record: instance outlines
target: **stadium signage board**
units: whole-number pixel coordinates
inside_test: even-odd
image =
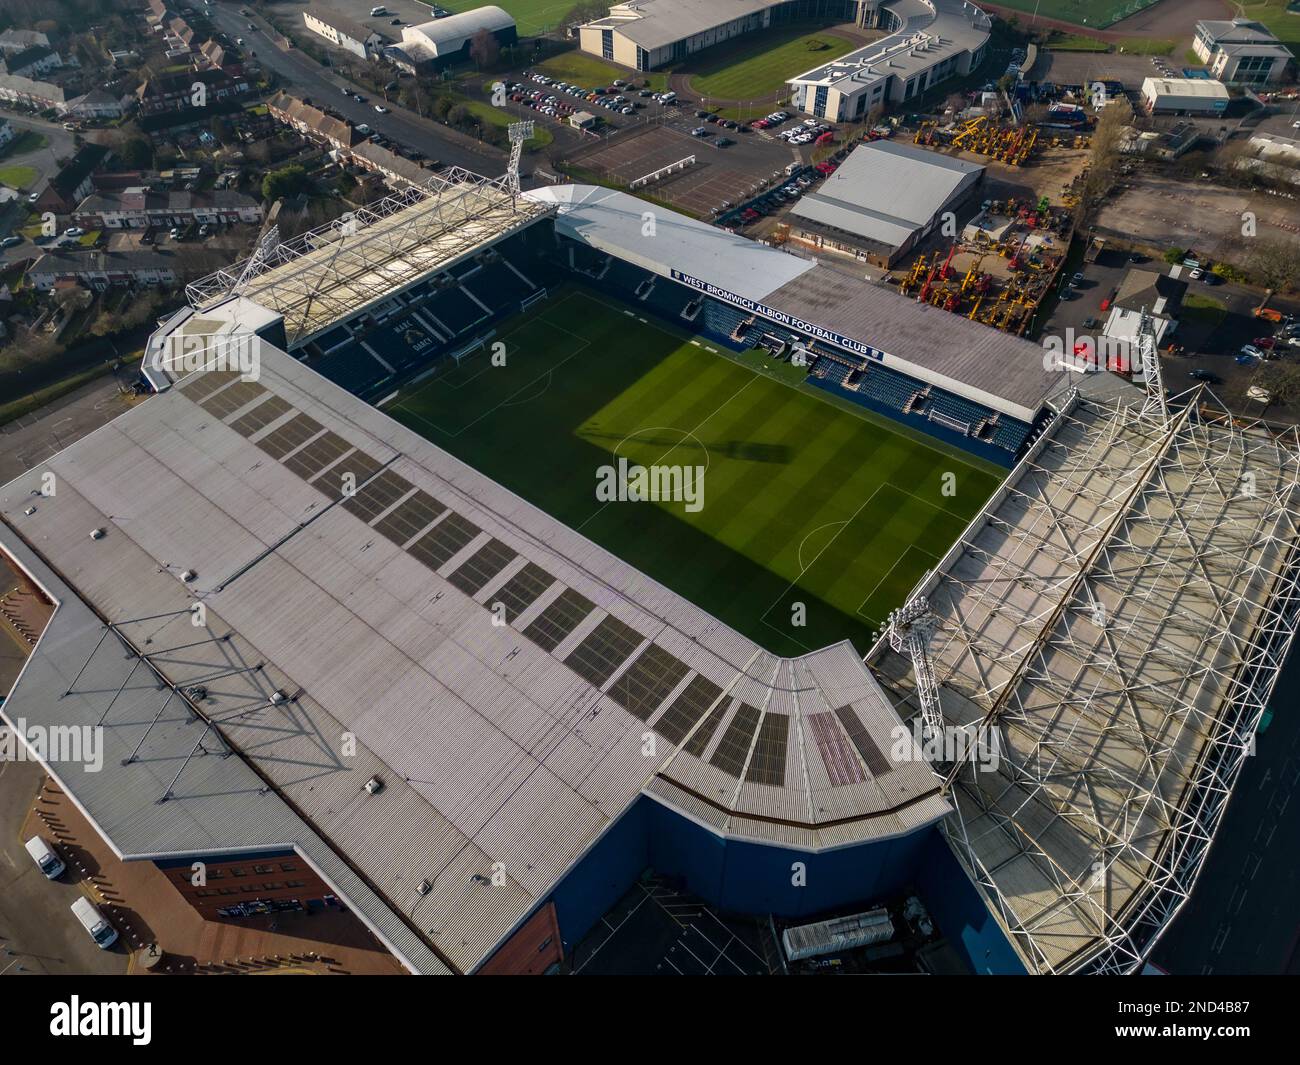
[[[775,322],[816,338],[830,342],[857,354],[883,362],[885,353],[860,342],[752,300],[743,297],[672,268],[671,278],[708,295],[725,301],[750,312],[759,314]]]

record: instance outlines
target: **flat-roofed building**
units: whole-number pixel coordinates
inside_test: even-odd
[[[1200,78],[1149,78],[1144,79],[1142,90],[1142,103],[1145,110],[1152,114],[1197,115],[1221,115],[1226,112],[1230,99],[1230,93],[1223,83],[1212,79]]]

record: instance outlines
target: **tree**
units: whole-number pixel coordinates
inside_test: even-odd
[[[490,68],[498,61],[500,54],[500,43],[494,34],[485,28],[478,31],[472,39],[470,46],[470,54],[479,69]]]
[[[1275,291],[1285,289],[1294,283],[1300,275],[1300,251],[1295,244],[1271,239],[1252,241],[1249,267],[1262,285]]]
[[[263,199],[268,202],[284,197],[295,195],[307,185],[307,172],[301,165],[292,164],[267,173],[263,179],[261,191]]]
[[[130,169],[147,169],[153,165],[154,159],[154,153],[152,143],[143,135],[128,137],[113,149],[121,161]]]
[[[1288,405],[1300,398],[1300,367],[1277,361],[1262,363],[1252,379],[1252,383],[1266,390],[1270,395],[1265,407],[1276,404]]]
[[[1082,193],[1077,210],[1078,219],[1081,223],[1087,216],[1095,201],[1106,195],[1115,184],[1120,153],[1120,144],[1124,130],[1133,121],[1132,109],[1123,98],[1111,98],[1109,102],[1101,111],[1091,138],[1090,162],[1083,180]]]
[[[211,133],[218,143],[225,145],[231,144],[235,137],[233,127],[227,118],[217,115],[212,117],[211,126]]]
[[[581,0],[568,11],[562,21],[564,25],[581,24],[598,20],[608,16],[610,9],[610,5],[599,0]]]
[[[440,121],[447,122],[451,111],[456,105],[455,98],[445,94],[441,94],[435,98],[432,107],[432,114]]]

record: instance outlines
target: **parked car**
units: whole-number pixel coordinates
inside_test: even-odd
[[[7,248],[16,246],[23,243],[24,238],[17,235],[11,235],[0,241],[0,248]]]
[[[1189,377],[1199,381],[1210,383],[1220,383],[1221,379],[1215,374],[1210,371],[1200,368],[1189,371]]]
[[[377,104],[373,106],[376,113],[385,114],[389,113],[389,108],[382,105]]]
[[[724,136],[719,138],[715,141],[715,147],[724,148],[732,145],[736,143],[733,139]]]
[[[704,125],[691,130],[691,135],[698,137],[706,137],[710,135],[710,131]]]
[[[1255,359],[1263,359],[1263,351],[1254,345],[1246,344],[1240,350],[1240,354]]]
[[[1264,337],[1255,337],[1252,343],[1256,347],[1265,350],[1270,350],[1274,348],[1276,343],[1274,338],[1269,335]]]

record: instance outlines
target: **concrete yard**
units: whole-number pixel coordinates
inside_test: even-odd
[[[1250,259],[1250,238],[1242,237],[1243,217],[1249,211],[1255,216],[1257,238],[1295,243],[1300,252],[1300,228],[1295,225],[1295,202],[1272,196],[1198,182],[1191,183],[1177,176],[1139,173],[1130,178],[1131,186],[1104,205],[1097,216],[1098,233],[1123,237],[1161,249],[1171,247],[1190,248],[1214,260],[1222,260],[1248,267]]]

